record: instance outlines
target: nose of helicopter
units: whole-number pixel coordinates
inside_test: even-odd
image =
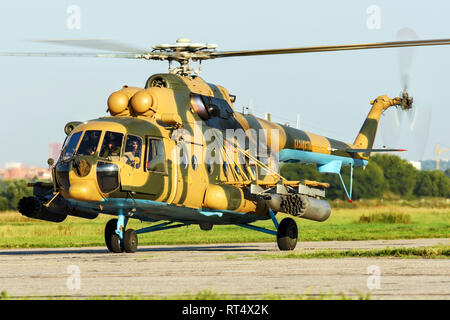
[[[75,200],[84,201],[101,201],[103,198],[98,189],[95,181],[93,181],[90,179],[83,179],[83,178],[79,180],[77,178],[74,182],[72,179],[69,191],[69,196]]]
[[[71,166],[67,167],[68,173],[68,184],[67,182],[65,188],[70,198],[80,201],[101,201],[103,198],[98,186],[95,167],[96,167],[95,160],[91,159],[84,159],[74,158],[71,162]]]

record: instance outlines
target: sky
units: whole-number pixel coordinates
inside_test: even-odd
[[[406,27],[414,30],[420,39],[450,38],[450,1],[367,1],[363,0],[327,1],[196,1],[72,1],[6,1],[0,1],[0,52],[92,52],[87,49],[54,46],[30,41],[46,39],[109,39],[151,49],[151,45],[175,42],[177,38],[186,37],[194,42],[217,43],[222,51],[395,41],[397,32]],[[399,64],[400,48],[368,50],[217,59],[203,62],[201,76],[208,82],[222,85],[237,97],[235,109],[240,111],[251,103],[254,114],[262,117],[270,111],[273,121],[295,125],[299,114],[301,129],[347,142],[353,142],[370,108],[369,102],[380,95],[398,96],[402,90]],[[108,95],[126,85],[143,87],[148,77],[155,73],[168,72],[166,62],[123,59],[0,57],[0,167],[12,162],[21,162],[28,165],[45,167],[49,154],[49,143],[64,141],[64,125],[71,121],[83,121],[106,116]],[[436,144],[450,147],[450,94],[448,78],[450,73],[450,46],[417,47],[409,52],[413,54],[409,92],[414,98],[417,112],[400,116],[398,129],[394,124],[396,110],[389,111],[383,116],[374,147],[395,147],[409,149],[399,156],[411,160],[435,159]]]

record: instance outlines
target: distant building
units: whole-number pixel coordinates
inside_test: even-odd
[[[7,163],[4,168],[0,168],[0,179],[6,180],[11,179],[20,179],[33,180],[31,179],[46,180],[51,179],[51,171],[47,168],[29,167],[21,163]]]
[[[417,170],[421,170],[422,168],[422,166],[421,161],[409,161],[409,163],[413,165]]]

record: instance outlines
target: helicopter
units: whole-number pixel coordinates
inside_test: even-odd
[[[407,111],[413,107],[413,100],[405,89],[399,97],[380,96],[370,102],[371,108],[353,143],[348,143],[312,133],[236,111],[234,107],[236,97],[223,86],[206,82],[200,76],[202,61],[221,58],[419,46],[450,45],[450,39],[422,40],[258,50],[218,51],[216,44],[194,43],[184,37],[171,44],[154,45],[152,50],[142,50],[103,40],[44,40],[45,43],[102,49],[111,48],[121,52],[106,53],[20,52],[0,52],[0,56],[49,57],[86,57],[140,59],[169,62],[169,72],[151,75],[143,87],[124,87],[110,95],[107,102],[109,115],[86,121],[73,121],[66,124],[64,130],[66,137],[58,160],[49,159],[48,163],[52,168],[52,181],[29,183],[33,188],[33,196],[21,198],[18,205],[19,212],[26,217],[59,223],[65,220],[68,215],[92,220],[101,215],[116,216],[107,222],[104,232],[106,247],[112,253],[137,252],[139,234],[195,225],[206,231],[210,230],[216,225],[234,225],[276,236],[279,250],[294,250],[298,239],[298,228],[294,218],[286,217],[279,222],[276,216],[280,212],[295,217],[321,222],[327,220],[331,213],[331,206],[325,199],[329,184],[310,180],[290,181],[279,174],[279,163],[297,162],[315,164],[319,172],[338,174],[350,203],[352,194],[353,168],[366,166],[372,152],[405,151],[401,149],[374,149],[373,145],[381,115],[392,106]],[[143,222],[158,223],[138,230],[127,228],[129,219],[137,219]],[[340,173],[343,166],[350,166],[350,185],[346,186]],[[262,220],[273,220],[274,230],[257,226],[251,223]],[[191,65],[199,62],[198,70]]]

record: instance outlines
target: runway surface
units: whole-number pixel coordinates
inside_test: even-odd
[[[23,249],[0,250],[0,291],[5,291],[9,297],[35,296],[40,297],[54,296],[59,297],[96,297],[126,295],[156,295],[195,294],[205,289],[216,293],[257,295],[266,294],[316,295],[327,294],[334,296],[341,294],[352,297],[369,294],[372,299],[450,299],[450,261],[446,259],[355,258],[315,259],[273,259],[261,256],[280,253],[275,243],[240,243],[232,244],[153,246],[141,246],[135,254],[109,254],[105,248]],[[450,238],[437,239],[299,242],[294,252],[313,250],[379,249],[389,247],[422,247],[440,244],[450,245]]]

